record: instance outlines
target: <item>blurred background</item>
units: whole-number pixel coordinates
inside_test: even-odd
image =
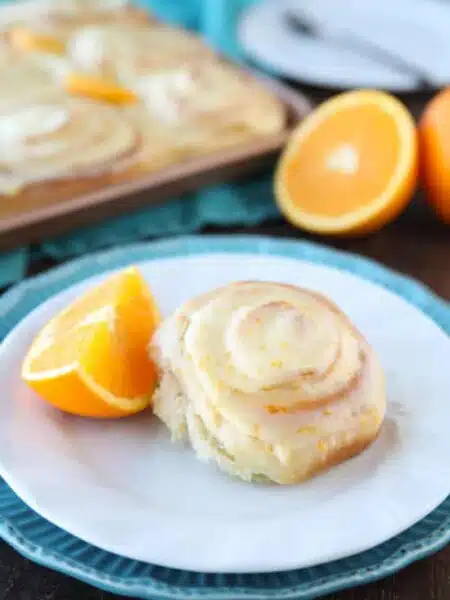
[[[450,82],[450,1],[441,0],[313,0],[136,0],[137,4],[165,22],[194,31],[211,46],[233,61],[265,73],[314,106],[342,91],[363,88],[377,88],[397,95],[418,120],[428,101]],[[447,248],[448,231],[419,192],[398,221],[366,239],[347,239],[313,236],[287,222],[276,204],[273,189],[273,171],[278,157],[276,153],[260,170],[243,179],[229,171],[226,179],[185,192],[182,186],[163,203],[130,211],[118,218],[103,218],[101,222],[76,228],[63,234],[48,235],[31,243],[2,249],[0,257],[0,286],[7,286],[34,272],[89,251],[145,239],[200,232],[243,233],[266,233],[314,240],[363,253],[406,272],[415,274],[441,292],[450,294],[450,286],[441,275],[441,257]],[[116,0],[97,0],[113,7],[124,3]],[[58,6],[75,4],[76,0],[60,0]],[[3,9],[8,11],[8,4],[2,1]]]

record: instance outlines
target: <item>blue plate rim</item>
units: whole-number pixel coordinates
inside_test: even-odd
[[[376,580],[391,574],[406,566],[439,550],[450,542],[450,497],[429,516],[396,539],[400,539],[435,515],[440,523],[429,535],[412,542],[405,541],[397,551],[386,557],[377,557],[377,566],[361,568],[344,568],[347,564],[361,556],[372,553],[377,554],[384,545],[331,565],[338,565],[336,572],[311,580],[306,587],[295,581],[301,572],[316,572],[316,568],[262,575],[254,574],[260,585],[249,586],[241,583],[247,576],[234,576],[233,585],[229,585],[230,576],[216,574],[214,586],[210,575],[173,571],[177,584],[165,583],[154,577],[129,577],[109,574],[102,568],[95,568],[72,558],[45,548],[28,539],[5,508],[9,506],[19,514],[25,510],[30,524],[39,525],[43,531],[58,529],[29,509],[3,482],[0,494],[0,537],[24,556],[40,564],[110,592],[135,597],[168,600],[205,597],[212,600],[261,600],[269,598],[297,600],[315,597]],[[159,241],[134,244],[78,258],[14,286],[0,298],[0,340],[38,303],[78,281],[127,264],[149,259],[209,253],[230,253],[269,254],[305,260],[350,272],[383,286],[401,296],[431,317],[445,332],[450,333],[450,312],[448,304],[423,285],[403,275],[398,274],[369,259],[309,242],[246,235],[240,236],[207,235],[203,236],[186,236]],[[100,553],[116,563],[124,562],[137,563],[90,546],[67,533],[57,530],[72,543],[77,542],[92,553]],[[273,576],[279,579],[279,587],[264,587],[264,578]],[[179,585],[184,573],[189,579],[189,586]],[[154,568],[170,575],[172,569]]]

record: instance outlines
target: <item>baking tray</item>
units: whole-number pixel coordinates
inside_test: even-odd
[[[40,193],[39,188],[18,206],[14,201],[14,196],[0,198],[0,250],[12,248],[25,243],[36,242],[46,237],[62,233],[71,229],[121,215],[139,208],[155,204],[211,184],[233,180],[259,172],[270,165],[283,147],[292,129],[311,109],[311,104],[306,97],[274,79],[251,72],[283,102],[287,111],[286,129],[279,134],[193,159],[120,183],[109,182],[107,177],[100,177],[91,183],[87,191],[81,181],[78,190],[76,180],[70,180],[71,195],[63,194],[66,181],[62,180],[52,187],[51,192],[44,190]]]

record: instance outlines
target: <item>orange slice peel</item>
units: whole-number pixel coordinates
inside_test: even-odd
[[[359,90],[341,94],[322,104],[301,123],[293,133],[279,162],[275,178],[275,195],[281,211],[292,224],[314,233],[336,235],[352,235],[375,231],[396,218],[408,204],[416,188],[418,175],[418,142],[414,120],[404,105],[391,95],[377,90]]]
[[[82,416],[104,418],[121,417],[139,412],[149,405],[157,382],[156,368],[148,356],[148,344],[160,320],[159,310],[140,272],[135,268],[130,268],[112,276],[95,288],[88,291],[52,319],[36,336],[22,364],[22,378],[30,387],[51,404],[66,412]]]
[[[450,224],[450,88],[446,88],[434,96],[426,106],[419,123],[419,133],[421,172],[421,181],[427,200],[439,218],[446,224]]]

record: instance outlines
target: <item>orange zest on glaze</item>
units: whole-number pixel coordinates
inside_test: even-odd
[[[282,406],[267,405],[266,404],[265,409],[269,414],[280,414],[278,413],[286,414],[289,412],[287,408]]]

